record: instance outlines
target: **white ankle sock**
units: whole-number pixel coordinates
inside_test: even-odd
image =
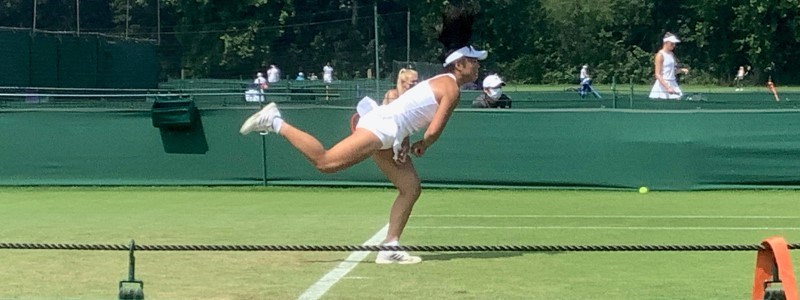
[[[397,246],[399,245],[399,241],[395,240],[395,241],[388,242],[383,244],[383,245],[390,246]]]
[[[283,122],[282,118],[274,118],[272,123],[272,127],[276,133],[279,133],[282,125],[283,125],[284,121]]]

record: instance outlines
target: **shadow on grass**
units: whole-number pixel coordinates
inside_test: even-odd
[[[486,259],[503,258],[516,257],[533,254],[535,252],[520,252],[498,251],[488,251],[484,252],[455,252],[433,253],[420,255],[424,261],[446,261],[460,259]],[[541,254],[552,255],[559,254],[562,252],[536,252],[536,254]]]
[[[412,255],[418,255],[425,261],[446,261],[462,259],[489,259],[502,258],[519,257],[525,255],[537,254],[552,255],[560,254],[563,252],[521,252],[499,251],[486,251],[484,252],[450,252],[422,253],[412,253]],[[344,259],[322,260],[311,260],[306,262],[317,263],[346,262],[356,263],[374,260],[374,254],[370,257],[368,257],[363,261],[351,261]]]

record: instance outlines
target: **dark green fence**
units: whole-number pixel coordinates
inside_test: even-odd
[[[92,88],[158,88],[160,67],[159,69],[156,45],[150,42],[117,39],[94,35],[55,34],[39,32],[32,34],[28,31],[19,31],[0,29],[0,67],[0,86],[29,87]]]
[[[12,31],[6,31],[0,30],[0,43],[3,43],[0,47],[0,85],[21,86],[25,86],[29,85],[31,73],[30,67],[30,39],[27,35]]]

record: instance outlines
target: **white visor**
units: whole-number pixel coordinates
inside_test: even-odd
[[[482,51],[476,50],[471,46],[464,46],[447,56],[443,65],[446,66],[459,59],[465,57],[475,58],[479,60],[484,60],[488,55],[488,51]]]
[[[680,43],[680,40],[676,37],[672,35],[669,36],[664,38],[663,41],[664,42]]]

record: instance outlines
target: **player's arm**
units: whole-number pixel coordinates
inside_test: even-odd
[[[654,68],[654,74],[655,78],[663,88],[667,89],[670,87],[661,75],[662,71],[662,67],[664,58],[663,57],[661,53],[659,53],[661,52],[657,53],[655,57]]]

